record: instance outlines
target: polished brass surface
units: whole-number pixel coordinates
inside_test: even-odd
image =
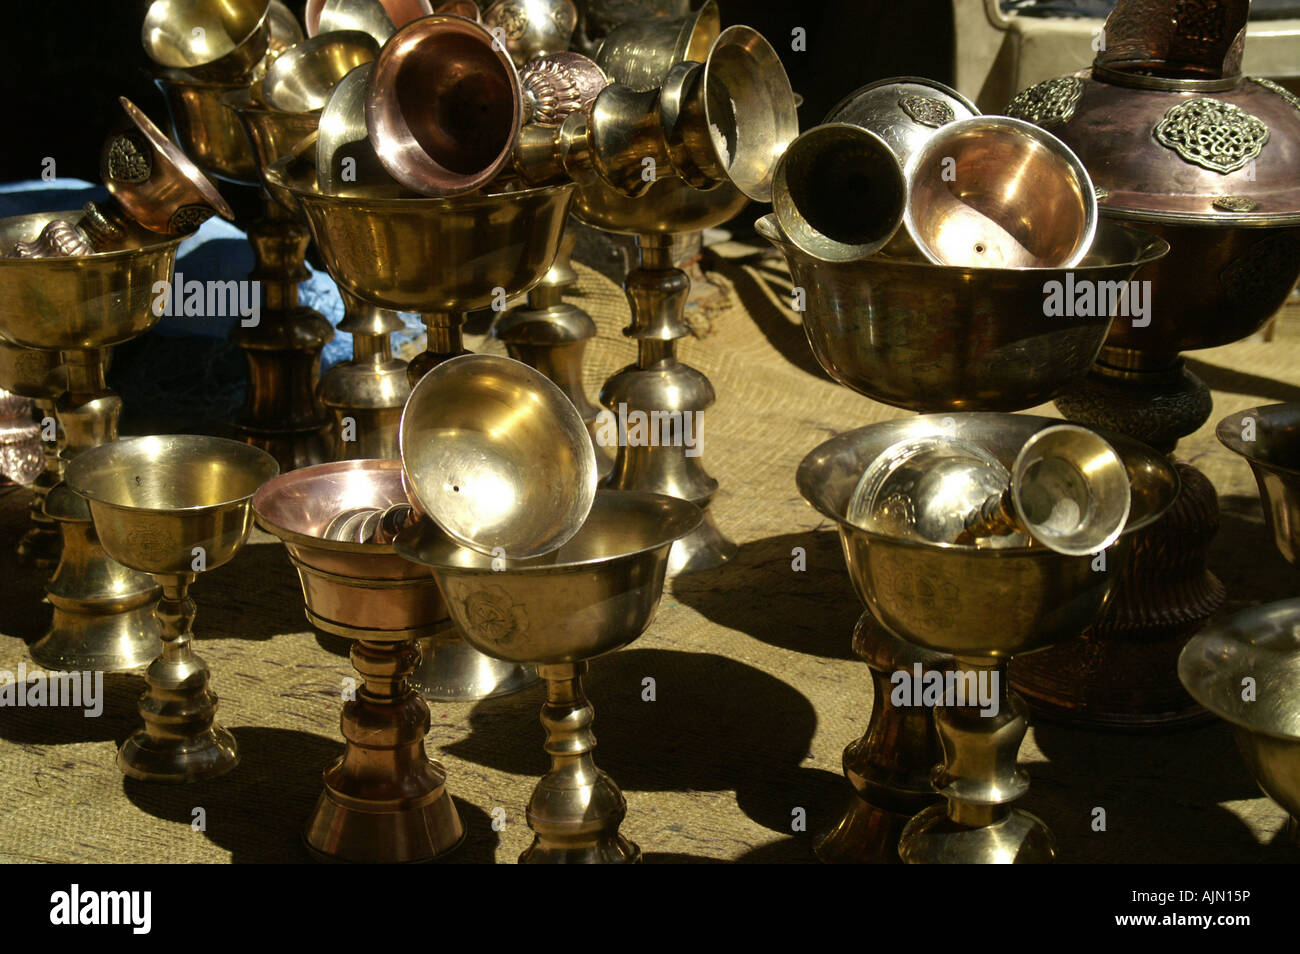
[[[292,10],[281,0],[271,0],[268,8],[267,23],[269,32],[268,41],[267,61],[272,61],[281,54],[305,38],[304,31]]]
[[[47,569],[57,566],[62,548],[62,540],[58,525],[45,511],[45,501],[49,491],[62,482],[62,460],[59,454],[61,436],[58,432],[54,403],[63,391],[59,352],[24,348],[0,339],[0,388],[32,399],[36,408],[35,420],[41,427],[43,468],[31,486],[33,494],[29,507],[30,526],[19,541],[16,548],[20,563]],[[55,423],[55,440],[44,440],[49,422]]]
[[[1217,438],[1230,450],[1246,459],[1250,465],[1257,482],[1267,528],[1282,556],[1293,564],[1300,563],[1300,404],[1286,403],[1247,409],[1220,420],[1216,430]]]
[[[516,360],[489,355],[466,355],[445,361],[427,373],[413,389],[399,426],[402,463],[415,504],[457,543],[504,560],[536,557],[562,547],[583,526],[595,496],[597,479],[594,448],[580,415],[561,389],[539,372]]]
[[[579,277],[569,261],[575,240],[571,229],[561,243],[555,262],[539,284],[529,293],[526,305],[502,314],[493,324],[492,334],[505,343],[509,356],[539,370],[557,385],[573,404],[587,426],[595,451],[598,476],[604,477],[613,465],[610,451],[597,440],[599,408],[588,400],[583,384],[582,361],[587,344],[597,333],[596,325],[588,313],[563,297],[565,289],[575,285]]]
[[[482,23],[489,31],[501,37],[516,66],[521,68],[532,59],[549,54],[568,50],[577,24],[577,11],[572,0],[495,0],[483,10]]]
[[[369,34],[358,31],[337,31],[316,36],[299,43],[279,56],[269,68],[261,84],[263,98],[267,106],[280,111],[306,113],[324,108],[333,87],[353,69],[362,64],[373,61],[378,54],[379,44]]]
[[[170,285],[176,250],[182,239],[141,232],[141,247],[72,258],[38,259],[0,259],[0,337],[22,346],[61,352],[60,391],[55,408],[64,457],[71,460],[86,449],[116,440],[122,400],[104,383],[106,347],[140,336],[162,318],[153,308],[158,283]],[[31,646],[33,658],[47,669],[122,671],[144,666],[158,651],[158,625],[151,608],[158,598],[158,586],[146,576],[111,559],[99,544],[86,503],[62,483],[48,487],[43,513],[58,524],[63,537],[62,556],[45,589],[53,610],[53,621],[43,637]],[[55,217],[78,224],[83,213],[57,212],[8,218],[0,221],[0,246],[36,236]]]
[[[640,861],[640,849],[618,833],[627,803],[612,778],[597,769],[591,754],[596,742],[590,728],[594,713],[580,682],[590,659],[629,644],[649,626],[661,598],[671,542],[696,527],[702,515],[691,503],[659,495],[601,490],[582,529],[557,551],[531,560],[498,560],[457,545],[425,520],[401,533],[393,545],[400,555],[431,568],[448,602],[449,612],[469,641],[486,654],[515,661],[537,661],[548,688],[542,714],[552,768],[540,781],[528,804],[527,817],[536,839],[519,860],[526,863],[616,863]]]
[[[101,179],[109,192],[135,222],[154,232],[172,235],[191,233],[214,212],[227,219],[233,219],[233,212],[217,189],[176,144],[164,135],[134,103],[121,96],[119,102],[131,121],[132,129],[111,136],[105,141],[100,160]]]
[[[909,158],[904,172],[908,194],[904,210],[904,225],[912,242],[932,263],[972,268],[1005,268],[1022,267],[1071,268],[1081,263],[1090,252],[1097,227],[1097,201],[1087,169],[1063,142],[1033,124],[1007,117],[978,116],[943,124]]]
[[[257,159],[236,113],[226,101],[230,93],[250,88],[248,83],[221,83],[192,81],[168,74],[155,77],[155,81],[166,99],[174,136],[191,159],[208,174],[227,181],[250,185],[257,184],[259,175]]]
[[[366,63],[355,68],[334,86],[320,116],[315,158],[315,174],[320,191],[327,195],[399,196],[409,194],[407,190],[393,179],[381,164],[369,137],[365,115],[369,78],[373,70],[373,63]]]
[[[382,45],[395,30],[414,20],[434,12],[428,0],[307,0],[304,13],[304,21],[309,36],[344,30],[358,30],[369,33]]]
[[[474,190],[491,181],[510,162],[522,116],[522,89],[510,55],[485,27],[460,16],[432,16],[415,21],[396,33],[383,48],[369,76],[365,112],[370,139],[381,163],[395,180],[423,195],[441,196]]]
[[[1300,676],[1300,599],[1288,599],[1243,610],[1201,631],[1188,642],[1179,659],[1178,672],[1181,682],[1199,703],[1232,725],[1241,755],[1261,789],[1290,814],[1290,833],[1293,840],[1300,832],[1300,698],[1295,690]]]
[[[705,0],[698,10],[675,18],[640,16],[615,24],[603,41],[597,55],[597,62],[614,81],[637,90],[653,89],[661,85],[674,65],[685,61],[703,62],[721,31],[720,14],[715,0]]]
[[[146,724],[129,737],[118,752],[118,766],[128,776],[151,781],[184,782],[215,777],[233,768],[239,762],[234,737],[214,721],[217,697],[209,690],[207,666],[192,649],[195,606],[187,590],[199,573],[226,564],[241,547],[251,526],[251,498],[260,485],[278,474],[278,466],[268,454],[245,444],[220,438],[180,435],[126,439],[87,450],[68,463],[66,485],[86,499],[104,551],[124,565],[152,575],[164,590],[156,611],[163,630],[163,652],[149,667],[139,709]]]
[[[433,634],[448,616],[436,583],[427,571],[396,555],[389,544],[335,539],[330,531],[342,513],[386,509],[406,502],[400,463],[394,460],[355,460],[311,466],[264,483],[252,500],[258,526],[281,538],[299,575],[308,619],[320,630],[355,640],[350,657],[364,684],[343,706],[342,731],[347,743],[345,754],[324,773],[325,788],[306,827],[306,844],[320,858],[361,862],[430,861],[455,847],[463,838],[463,824],[446,788],[444,768],[426,756],[423,742],[431,723],[428,707],[411,687],[410,678],[421,656],[416,639]]]
[[[997,672],[997,713],[989,719],[970,705],[936,709],[936,725],[945,755],[944,766],[935,773],[935,784],[949,804],[926,809],[909,823],[899,849],[904,861],[1047,861],[1054,856],[1050,834],[1038,819],[1008,806],[1028,785],[1014,760],[1026,727],[1023,704],[1005,691],[1005,660],[1078,634],[1099,614],[1110,592],[1111,572],[1094,569],[1092,555],[1070,556],[1039,547],[984,549],[953,544],[923,543],[866,530],[847,522],[847,508],[866,468],[887,449],[905,440],[949,437],[978,444],[1010,468],[1028,439],[1057,424],[1049,418],[975,413],[900,419],[842,434],[812,451],[801,463],[796,481],[804,498],[838,526],[851,579],[868,608],[886,629],[929,651],[956,654],[960,672]],[[1171,505],[1178,492],[1178,477],[1169,461],[1128,438],[1109,438],[1123,459],[1131,486],[1132,506],[1125,536],[1151,524]]]
[[[184,71],[194,79],[218,81],[238,80],[248,75],[266,55],[270,38],[268,22],[268,0],[154,0],[146,10],[141,35],[145,51],[154,62],[167,69]]]
[[[849,124],[869,130],[882,137],[903,164],[939,128],[950,122],[979,115],[979,111],[969,99],[942,83],[919,77],[903,76],[879,80],[868,84],[849,94],[830,110],[823,122],[830,124]]]
[[[788,240],[771,215],[756,222],[757,231],[784,252],[796,285],[807,292],[803,324],[815,357],[837,381],[882,402],[915,410],[1021,410],[1048,401],[1084,377],[1099,352],[1111,325],[1110,316],[1048,318],[1044,310],[1050,282],[1122,282],[1169,251],[1165,241],[1114,223],[1101,226],[1088,258],[1076,269],[993,269],[944,266],[880,256],[852,262],[822,262],[805,254]]]
[[[579,13],[579,25],[573,48],[594,56],[601,43],[613,29],[625,23],[640,19],[682,17],[687,15],[692,5],[692,0],[574,0]]]

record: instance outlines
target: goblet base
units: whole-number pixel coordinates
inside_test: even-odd
[[[533,844],[519,856],[519,864],[639,864],[642,860],[642,852],[638,845],[615,833],[613,838],[601,839],[596,842],[570,846],[543,843],[541,837],[535,837]]]
[[[719,567],[734,557],[738,551],[738,545],[724,536],[714,523],[711,513],[706,509],[703,520],[695,530],[674,542],[670,552],[667,574],[670,578],[680,574],[706,571]]]
[[[1055,840],[1047,826],[1035,816],[1019,808],[1008,809],[1005,816],[991,824],[973,828],[957,823],[947,816],[947,804],[936,804],[922,811],[909,822],[903,832],[899,848],[900,857],[906,864],[1029,864],[1050,863],[1055,860]]]
[[[148,727],[138,730],[124,742],[117,756],[117,766],[126,776],[145,781],[175,783],[185,783],[216,778],[235,768],[239,762],[238,747],[232,734],[218,724],[213,723],[196,734],[158,737]]]
[[[912,816],[889,811],[872,804],[855,792],[850,797],[849,807],[837,825],[819,839],[814,848],[817,859],[824,864],[901,864],[898,845],[902,833]]]
[[[29,649],[33,660],[47,670],[74,671],[126,672],[145,668],[158,656],[162,648],[159,626],[154,611],[154,601],[150,600],[142,606],[121,612],[97,614],[72,612],[55,606],[51,629]]]
[[[312,857],[321,862],[370,863],[418,863],[434,861],[456,850],[464,842],[465,830],[454,802],[443,784],[416,803],[389,807],[378,802],[369,803],[326,789],[321,795],[305,829],[304,839]],[[442,768],[435,760],[428,760],[432,769],[442,776]]]
[[[533,666],[495,659],[480,653],[461,637],[449,623],[441,633],[420,641],[423,660],[410,677],[411,684],[426,701],[447,702],[463,702],[476,701],[512,694],[539,682],[540,678]]]

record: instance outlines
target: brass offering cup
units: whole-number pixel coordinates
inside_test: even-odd
[[[223,82],[239,80],[249,75],[267,54],[270,37],[268,18],[269,0],[154,0],[146,10],[141,36],[145,51],[154,62],[169,70],[182,71],[195,80]]]
[[[1257,481],[1266,524],[1281,555],[1292,564],[1300,564],[1300,404],[1285,403],[1248,409],[1226,417],[1216,426],[1217,437],[1227,448],[1247,460]]]
[[[235,767],[239,759],[234,737],[214,721],[217,698],[209,687],[209,670],[192,648],[195,605],[187,591],[199,573],[228,563],[241,547],[251,526],[251,499],[258,486],[278,474],[278,466],[268,454],[246,444],[220,438],[182,435],[131,438],[87,450],[67,465],[66,485],[86,499],[105,552],[128,567],[152,575],[164,592],[156,610],[163,630],[162,654],[148,667],[140,709],[145,725],[130,736],[118,751],[118,766],[127,776],[148,781],[185,782],[216,777]]]
[[[1057,425],[1055,420],[1018,415],[966,413],[899,419],[845,433],[819,446],[802,461],[796,478],[801,493],[817,511],[837,523],[848,569],[857,591],[881,626],[926,651],[956,656],[956,679],[947,676],[949,685],[993,684],[984,709],[969,696],[956,696],[935,709],[935,723],[945,758],[933,775],[934,786],[948,802],[922,810],[904,829],[898,852],[905,862],[1040,862],[1054,859],[1054,841],[1041,820],[1009,805],[1028,788],[1027,776],[1015,766],[1015,756],[1027,727],[1024,704],[1006,688],[1006,663],[1012,656],[1037,650],[1078,634],[1098,616],[1109,595],[1113,577],[1106,567],[1123,563],[1114,553],[1099,563],[1095,554],[1069,555],[1038,546],[991,549],[923,542],[862,529],[847,521],[848,506],[865,470],[885,451],[903,441],[946,437],[979,445],[1011,469],[1017,454],[1034,435]],[[1125,462],[1132,500],[1130,516],[1117,547],[1126,547],[1125,537],[1158,518],[1178,494],[1178,477],[1172,465],[1154,451],[1126,438],[1112,437],[1111,442]]]
[[[61,364],[55,413],[63,441],[63,456],[70,461],[87,449],[116,440],[122,400],[104,382],[107,348],[143,335],[160,320],[162,312],[154,307],[160,288],[170,288],[179,236],[164,237],[141,230],[134,240],[142,244],[122,250],[66,258],[0,258],[0,336],[18,346],[59,352]],[[105,553],[95,533],[85,501],[62,484],[49,489],[44,502],[44,514],[59,524],[64,539],[61,559],[45,590],[54,609],[52,627],[31,648],[34,659],[47,669],[119,671],[145,666],[158,652],[158,625],[151,609],[160,591],[148,577],[115,561]],[[59,212],[13,217],[0,221],[0,247],[34,239],[53,220],[62,219],[79,226],[84,212]]]
[[[257,158],[234,109],[229,105],[228,96],[249,89],[251,84],[247,82],[205,82],[165,73],[155,76],[155,82],[166,99],[174,136],[186,153],[203,171],[222,180],[243,185],[256,185],[259,177]]]
[[[1202,630],[1190,639],[1179,656],[1178,675],[1183,685],[1198,703],[1232,725],[1240,754],[1261,789],[1288,813],[1290,842],[1300,849],[1300,698],[1295,690],[1300,679],[1300,599],[1289,599],[1246,609]],[[1245,685],[1253,685],[1253,692],[1246,698]]]
[[[433,10],[428,0],[307,0],[304,12],[304,20],[308,37],[340,31],[357,31],[366,32],[382,45],[396,30],[411,21],[432,14]]]
[[[784,252],[795,284],[808,294],[802,322],[813,352],[826,371],[841,383],[880,402],[915,410],[1019,410],[1047,402],[1084,377],[1100,351],[1113,320],[1110,314],[1052,318],[1046,309],[1051,295],[1084,282],[1126,282],[1140,268],[1168,252],[1167,243],[1134,228],[1103,223],[1087,257],[1077,268],[972,268],[877,256],[847,263],[816,260],[791,242],[770,214],[756,222],[757,231]]]
[[[418,641],[449,625],[442,597],[429,573],[395,554],[390,544],[339,538],[332,532],[340,514],[380,511],[407,502],[400,463],[394,460],[354,460],[311,466],[266,482],[252,499],[257,524],[282,540],[299,575],[308,619],[317,629],[354,640],[351,657],[364,685],[343,707],[342,732],[347,744],[344,755],[324,772],[324,790],[304,831],[308,847],[321,858],[359,862],[404,862],[432,860],[458,846],[465,830],[446,786],[443,766],[425,755],[424,740],[431,723],[429,709],[408,681],[420,657]]]
[[[556,550],[579,531],[592,506],[597,482],[594,450],[580,415],[559,387],[532,367],[505,357],[468,354],[445,361],[427,373],[413,389],[402,418],[400,436],[403,467],[413,500],[455,543],[501,559],[528,559]]]
[[[261,84],[261,97],[272,110],[294,113],[305,113],[319,110],[324,107],[334,86],[354,68],[375,59],[380,45],[369,34],[358,31],[339,31],[319,35],[303,41],[280,55],[269,68]]]
[[[1090,252],[1097,226],[1097,200],[1088,172],[1067,145],[1038,126],[1011,117],[979,116],[951,122],[938,129],[909,159],[904,173],[908,192],[903,221],[910,239],[932,263],[965,267],[1024,267],[1071,268],[1081,263]]]
[[[536,838],[519,860],[523,863],[619,863],[640,861],[640,849],[618,832],[627,803],[614,781],[596,767],[591,754],[596,741],[590,730],[594,712],[582,689],[581,678],[593,658],[629,644],[648,628],[662,595],[671,543],[697,526],[702,514],[692,503],[661,495],[601,490],[582,529],[560,549],[533,560],[501,560],[458,546],[425,520],[401,532],[393,546],[400,555],[430,568],[445,596],[451,616],[468,640],[486,654],[518,663],[535,662],[548,685],[542,712],[552,767],[534,790],[526,816]]]
[[[637,90],[648,90],[660,86],[673,66],[682,62],[703,62],[721,30],[720,13],[715,0],[705,0],[698,10],[678,17],[649,16],[630,20],[614,26],[605,37],[597,54],[597,63],[614,81]]]
[[[377,198],[324,195],[308,170],[292,176],[288,158],[273,166],[268,173],[301,203],[319,250],[342,291],[379,308],[421,314],[429,333],[425,352],[411,361],[406,373],[413,384],[445,359],[465,353],[461,332],[464,313],[525,292],[542,279],[556,255],[574,187],[570,185],[525,189],[509,193],[468,195],[445,198]],[[424,659],[413,679],[419,690],[430,701],[465,701],[515,691],[536,678],[526,668],[483,656],[455,634],[440,634],[422,645]]]
[[[483,11],[482,22],[494,35],[501,36],[516,66],[521,68],[531,60],[537,57],[568,50],[577,24],[577,11],[572,0],[496,0]],[[440,12],[452,12],[440,7]]]

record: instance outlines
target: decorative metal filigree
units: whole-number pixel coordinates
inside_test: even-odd
[[[108,148],[106,160],[106,171],[109,178],[123,183],[141,183],[148,179],[152,171],[152,148],[147,139],[138,130],[128,130],[114,137]]]
[[[1044,127],[1061,124],[1069,121],[1083,93],[1084,83],[1079,77],[1065,76],[1047,80],[1025,89],[1015,96],[1007,108],[1006,114]]]
[[[49,222],[33,242],[18,241],[13,247],[11,257],[29,258],[73,257],[92,254],[94,249],[84,235],[71,223],[62,219],[56,219]]]
[[[1243,167],[1256,158],[1270,138],[1269,129],[1263,121],[1234,105],[1209,98],[1196,98],[1177,104],[1169,109],[1153,131],[1156,141],[1175,152],[1184,160],[1226,175]]]
[[[1258,77],[1248,77],[1251,81],[1279,95],[1298,111],[1300,111],[1300,98],[1289,90],[1270,80]]]
[[[937,128],[955,120],[955,112],[949,104],[939,99],[917,95],[910,95],[900,98],[898,105],[913,121],[926,126]]]
[[[1258,201],[1247,196],[1233,195],[1217,197],[1212,204],[1214,208],[1222,211],[1243,213],[1252,212],[1258,209],[1260,205]]]
[[[171,234],[187,234],[196,230],[213,214],[213,208],[203,204],[189,204],[178,209],[170,216],[168,227]]]

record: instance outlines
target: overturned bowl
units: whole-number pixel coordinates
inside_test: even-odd
[[[435,582],[427,572],[397,555],[390,544],[340,541],[325,538],[330,524],[339,514],[364,508],[385,508],[406,502],[400,462],[392,460],[352,460],[315,465],[285,474],[263,485],[252,499],[256,525],[282,540],[299,575],[308,619],[317,628],[335,635],[372,641],[416,639],[431,635],[443,625],[448,615]]]

